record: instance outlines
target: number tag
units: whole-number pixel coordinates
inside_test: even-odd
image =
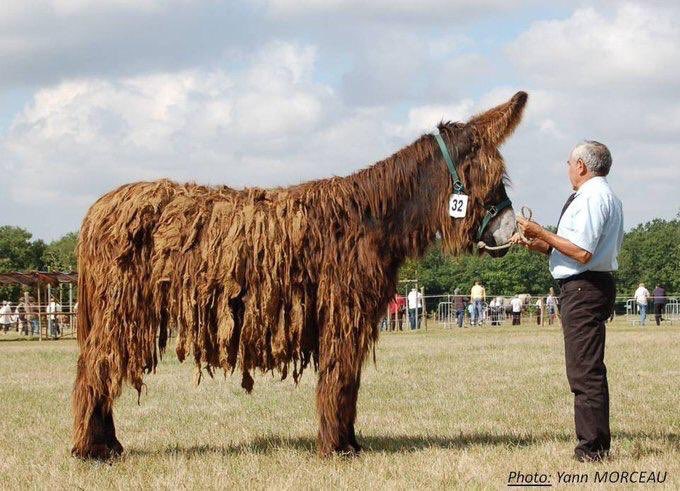
[[[464,194],[451,194],[449,201],[449,215],[454,218],[461,218],[465,217],[466,213],[468,200],[468,196]]]

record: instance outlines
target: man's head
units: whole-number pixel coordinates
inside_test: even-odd
[[[479,280],[476,280],[474,284],[476,285],[474,286],[479,286],[480,284]]]
[[[574,189],[578,189],[584,182],[593,177],[598,176],[605,176],[609,173],[612,163],[612,157],[607,147],[603,144],[596,141],[587,140],[579,144],[573,149],[567,162],[569,178]]]
[[[645,286],[645,284],[644,283],[640,283],[639,286],[640,288],[644,288]]]

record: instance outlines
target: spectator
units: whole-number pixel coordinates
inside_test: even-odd
[[[31,296],[29,296],[28,301],[25,306],[26,313],[26,317],[27,321],[30,326],[31,335],[39,335],[40,331],[39,306],[34,305],[35,299]]]
[[[539,297],[535,304],[536,308],[536,321],[538,326],[542,326],[543,310],[543,302],[542,298]]]
[[[471,321],[474,314],[474,305],[471,301],[467,306],[468,315],[470,319],[470,325],[472,325]]]
[[[512,311],[512,325],[521,325],[521,319],[522,301],[517,294],[511,301]]]
[[[394,323],[390,326],[388,326],[388,330],[396,330],[398,325],[399,331],[403,330],[402,326],[403,316],[406,304],[406,298],[396,293],[393,299],[390,303],[388,307],[389,317],[390,321]]]
[[[489,313],[491,320],[491,326],[499,326],[500,322],[499,318],[500,310],[502,307],[502,298],[498,297],[491,300],[489,304]]]
[[[409,313],[409,319],[411,330],[419,329],[419,313],[422,313],[422,307],[423,305],[422,300],[423,296],[414,286],[407,296]]]
[[[475,281],[474,286],[472,287],[470,296],[473,307],[472,316],[472,325],[482,325],[483,305],[486,299],[485,288],[481,285],[479,281]]]
[[[554,293],[554,289],[552,287],[549,289],[549,293],[546,299],[546,303],[548,318],[548,324],[552,325],[557,316],[558,300]]]
[[[54,314],[62,313],[62,307],[53,297],[47,307],[48,318],[50,322],[51,330],[50,335],[55,339],[61,334],[60,325],[60,316]]]
[[[17,320],[17,331],[25,335],[27,334],[27,326],[28,326],[25,313],[25,304],[22,299],[17,305],[14,312]]]
[[[662,316],[663,312],[666,302],[666,292],[665,288],[661,284],[657,284],[653,292],[654,312],[656,325],[660,327],[660,323],[663,319]]]
[[[647,309],[648,299],[650,295],[649,291],[645,287],[644,283],[640,283],[638,289],[635,291],[634,296],[637,303],[640,315],[640,323],[643,327],[645,324]]]
[[[457,325],[460,329],[463,327],[465,312],[468,302],[468,298],[460,294],[460,289],[456,288],[454,291],[454,299],[453,306],[455,310]]]
[[[8,332],[12,323],[12,309],[9,301],[3,301],[2,306],[0,309],[0,328],[4,334],[5,333]]]

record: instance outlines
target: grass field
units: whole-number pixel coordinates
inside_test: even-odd
[[[78,461],[70,456],[70,395],[77,351],[75,341],[12,341],[0,336],[0,488],[250,488],[391,488],[505,488],[510,471],[545,473],[557,485],[558,472],[594,474],[596,470],[667,472],[665,486],[680,489],[680,327],[631,327],[617,323],[609,328],[607,343],[614,455],[606,464],[580,464],[570,460],[574,443],[571,397],[565,379],[561,331],[556,328],[536,328],[532,326],[454,330],[436,330],[382,334],[377,350],[377,367],[368,361],[364,369],[357,427],[365,451],[357,458],[318,459],[315,450],[314,373],[306,372],[299,386],[266,375],[257,377],[254,393],[247,395],[239,388],[240,377],[205,379],[198,388],[192,384],[193,366],[179,364],[170,352],[156,374],[147,377],[148,391],[137,406],[137,392],[128,388],[116,405],[115,414],[119,439],[127,449],[123,459],[111,465]]]

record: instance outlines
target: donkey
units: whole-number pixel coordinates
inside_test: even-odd
[[[127,184],[101,197],[89,210],[82,224],[78,246],[79,288],[78,340],[80,351],[73,397],[74,431],[73,455],[83,458],[108,459],[124,451],[116,436],[112,409],[125,381],[141,392],[144,374],[154,371],[166,347],[169,322],[177,328],[176,354],[181,361],[191,355],[199,374],[221,368],[228,374],[238,367],[245,390],[253,389],[252,371],[277,371],[284,379],[291,371],[295,383],[310,364],[317,372],[318,450],[323,457],[335,452],[355,454],[361,450],[354,429],[362,365],[378,337],[378,324],[396,290],[398,269],[407,257],[420,257],[438,236],[448,254],[459,254],[472,250],[479,238],[491,246],[506,244],[515,229],[515,217],[506,195],[504,162],[497,148],[519,124],[528,95],[519,91],[510,100],[463,123],[441,122],[438,135],[426,134],[388,158],[345,178],[335,177],[278,189],[211,187],[162,181]]]

